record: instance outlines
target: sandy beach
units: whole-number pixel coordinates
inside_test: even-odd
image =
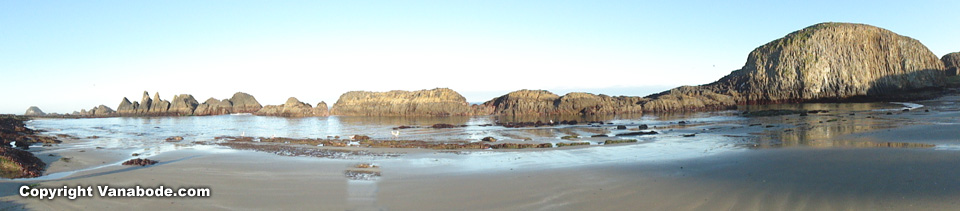
[[[56,146],[34,150],[49,166],[46,177],[0,181],[0,208],[18,210],[109,209],[248,210],[271,209],[348,210],[735,210],[838,210],[859,209],[882,210],[954,210],[960,208],[956,198],[960,196],[960,170],[954,167],[960,165],[959,111],[954,110],[948,97],[939,100],[920,102],[929,106],[909,112],[901,111],[888,115],[886,110],[839,112],[801,117],[794,115],[747,118],[659,128],[665,134],[633,144],[524,150],[474,150],[446,151],[415,149],[370,149],[379,153],[399,153],[401,157],[361,156],[343,159],[280,156],[273,153],[231,149],[215,145],[165,144],[160,149],[94,148],[91,140],[72,140]],[[45,200],[21,197],[17,192],[21,185],[37,185],[42,187],[107,185],[121,187],[207,187],[213,196],[192,198],[111,198],[101,197]],[[373,163],[381,175],[370,180],[350,180],[344,173],[360,163]],[[145,167],[118,165],[137,153],[161,163]]]

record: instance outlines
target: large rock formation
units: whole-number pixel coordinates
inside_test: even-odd
[[[761,104],[830,101],[838,102],[856,100],[894,99],[913,96],[910,91],[936,89],[944,85],[944,67],[937,57],[918,41],[880,28],[863,24],[843,23],[821,23],[794,32],[757,48],[750,53],[743,68],[735,71],[713,83],[694,87],[683,87],[649,96],[653,100],[645,106],[645,110],[671,111],[725,107],[732,105],[728,96],[737,104]]]
[[[198,116],[211,115],[221,115],[228,114],[232,113],[233,105],[231,101],[226,99],[222,100],[218,100],[214,98],[208,98],[205,102],[201,104],[195,109],[193,114]]]
[[[252,95],[242,92],[237,92],[229,99],[233,105],[232,112],[237,113],[252,113],[258,111],[263,107]]]
[[[199,104],[193,96],[188,94],[182,94],[175,96],[168,111],[170,113],[173,115],[179,115],[183,116],[188,115],[193,115],[193,111],[196,109]]]
[[[124,97],[121,102],[118,106],[117,111],[120,115],[125,116],[129,116],[136,115],[137,108],[139,107],[139,103],[132,103],[127,99],[129,98]]]
[[[152,104],[152,100],[149,95],[148,91],[144,91],[143,94],[141,101],[140,106],[135,109],[137,114],[144,114],[148,113]]]
[[[473,110],[462,95],[448,88],[437,88],[430,90],[408,91],[397,90],[386,92],[352,91],[343,94],[333,106],[330,112],[333,115],[360,116],[437,116],[460,115],[469,115],[473,114]]]
[[[254,113],[255,115],[268,116],[296,117],[323,116],[327,115],[325,102],[322,110],[318,109],[314,109],[310,104],[304,103],[300,101],[295,97],[291,97],[282,105],[268,105],[264,107],[258,111]]]
[[[493,114],[518,116],[516,115],[579,115],[602,114],[642,113],[642,105],[646,100],[639,97],[629,97],[625,96],[613,97],[605,95],[596,95],[588,93],[575,92],[560,96],[545,90],[518,90],[483,103],[480,107],[493,108],[484,111],[492,111]]]
[[[324,101],[322,101],[318,103],[316,107],[314,107],[314,114],[317,116],[330,116],[328,106]]]
[[[158,92],[155,92],[150,106],[149,109],[148,113],[157,114],[161,115],[167,113],[171,104],[169,101],[164,100],[160,99],[159,94]]]
[[[960,75],[960,52],[955,52],[944,55],[941,59],[945,66],[946,74],[949,76],[953,76]]]
[[[41,116],[46,115],[39,107],[35,106],[31,106],[26,110],[24,115],[27,116]]]
[[[82,108],[80,112],[76,112],[75,111],[76,115],[90,117],[107,117],[118,116],[118,113],[109,107],[108,107],[104,105],[100,105],[98,106],[93,108],[89,110],[83,109]]]

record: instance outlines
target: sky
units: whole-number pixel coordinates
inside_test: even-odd
[[[742,67],[750,50],[794,31],[821,22],[854,22],[875,25],[919,40],[938,56],[960,50],[960,18],[956,12],[960,1],[516,1],[169,1],[0,1],[0,113],[22,114],[30,106],[38,106],[46,112],[69,113],[103,104],[115,109],[123,97],[140,100],[143,91],[159,92],[162,99],[169,100],[176,94],[192,94],[200,103],[210,97],[224,99],[239,91],[253,94],[261,104],[282,104],[289,96],[314,105],[322,100],[331,105],[346,91],[418,90],[445,87],[460,92],[470,102],[482,102],[518,89],[545,89],[561,95],[575,90],[598,94],[643,96],[675,87],[708,83]]]

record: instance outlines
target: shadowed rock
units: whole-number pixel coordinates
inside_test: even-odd
[[[955,76],[960,75],[960,52],[955,52],[944,55],[941,59],[943,63],[944,63],[947,76]]]
[[[341,96],[330,111],[331,115],[360,116],[443,116],[472,115],[473,111],[462,95],[448,88],[437,88],[429,90],[409,91],[396,90],[387,92],[352,91],[345,93]]]
[[[161,115],[168,112],[171,104],[169,101],[164,100],[160,99],[159,94],[158,92],[155,92],[148,113],[154,114]]]
[[[24,115],[27,116],[41,116],[46,115],[39,107],[35,106],[31,106],[26,110]]]
[[[169,112],[175,115],[193,115],[193,111],[196,109],[199,104],[193,96],[188,94],[181,94],[176,96],[175,96],[170,107]]]

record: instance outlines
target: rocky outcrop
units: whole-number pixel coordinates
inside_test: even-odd
[[[263,106],[251,95],[243,92],[236,92],[229,100],[233,105],[232,112],[237,113],[253,113],[260,110]]]
[[[179,116],[193,115],[193,111],[196,109],[199,104],[193,96],[188,94],[181,94],[176,96],[175,96],[168,111],[170,113],[173,115],[181,115]]]
[[[555,110],[554,101],[558,100],[560,96],[545,90],[529,90],[525,89],[523,90],[515,91],[483,103],[483,106],[493,108],[494,114],[503,115],[546,115],[554,113]]]
[[[135,109],[137,114],[147,114],[149,111],[152,104],[152,100],[150,97],[148,92],[144,90],[140,105]]]
[[[159,94],[158,92],[155,92],[149,108],[148,113],[157,114],[163,114],[167,113],[171,104],[169,101],[164,100],[160,99]]]
[[[330,115],[361,116],[442,116],[473,115],[473,110],[462,95],[448,88],[437,88],[429,90],[409,91],[396,90],[387,92],[352,91],[345,93],[341,96],[330,111]]]
[[[960,52],[955,52],[944,55],[940,60],[944,63],[947,76],[953,76],[960,75]]]
[[[214,98],[209,98],[203,103],[198,106],[194,111],[194,115],[200,116],[209,115],[221,115],[228,114],[232,113],[233,107],[232,102],[226,99],[222,100],[218,100]]]
[[[254,113],[255,115],[266,116],[298,117],[322,116],[326,116],[326,105],[324,104],[322,110],[314,109],[310,104],[304,103],[300,101],[295,97],[291,97],[282,105],[268,105],[264,107],[258,111]]]
[[[910,93],[919,90],[937,89],[944,85],[944,67],[937,57],[917,40],[869,25],[848,23],[821,23],[794,32],[757,48],[749,54],[746,64],[741,68],[711,84],[679,88],[649,96],[651,102],[643,106],[649,111],[672,111],[723,108],[737,104],[761,104],[833,101],[838,102],[908,98],[922,96]]]
[[[477,108],[478,110],[491,111],[492,114],[517,116],[518,115],[580,115],[609,114],[642,113],[642,105],[646,100],[640,97],[635,97],[621,96],[615,97],[578,92],[569,93],[563,96],[559,96],[546,90],[518,90],[486,102]]]
[[[313,112],[315,116],[330,116],[328,106],[324,101],[322,101],[318,103],[316,107],[314,107],[314,111]]]
[[[80,116],[95,117],[107,117],[118,116],[118,113],[109,107],[108,107],[104,105],[100,105],[98,106],[93,108],[89,110],[83,109],[80,112],[76,113]]]
[[[125,116],[129,116],[136,115],[137,108],[139,107],[139,103],[134,104],[129,101],[126,97],[124,97],[121,102],[118,106],[117,111],[120,115]]]
[[[24,115],[27,116],[41,116],[46,115],[39,107],[35,106],[31,106],[26,110]]]

